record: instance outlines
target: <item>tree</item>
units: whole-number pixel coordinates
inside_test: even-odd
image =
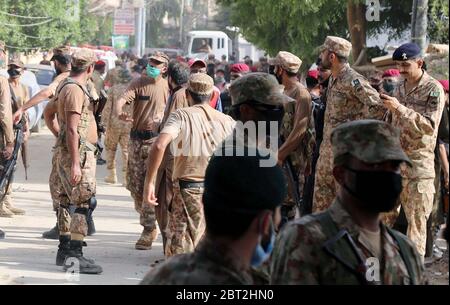
[[[218,0],[221,4],[231,9],[231,20],[234,25],[240,28],[241,32],[247,40],[274,56],[279,50],[287,50],[298,55],[303,60],[309,63],[315,62],[318,55],[317,47],[322,44],[328,34],[348,38],[347,31],[347,25],[343,22],[346,9],[345,2],[339,1],[318,0],[314,1],[304,0],[279,0],[275,1],[259,0],[248,1],[244,0]]]
[[[429,38],[431,42],[447,44],[449,43],[449,0],[429,0],[428,21],[428,32]]]
[[[11,51],[23,51],[27,52],[39,49],[50,49],[58,45],[66,43],[73,45],[81,43],[92,43],[93,41],[108,42],[111,36],[112,26],[109,19],[89,14],[87,10],[88,0],[81,0],[77,1],[71,0],[2,0],[0,3],[0,39],[5,40]],[[79,7],[74,4],[78,3]]]
[[[414,0],[413,3],[412,14],[411,37],[411,41],[417,43],[423,52],[426,48],[427,27],[428,21],[427,15],[428,7],[428,0]]]

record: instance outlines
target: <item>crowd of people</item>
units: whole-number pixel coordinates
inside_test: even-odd
[[[84,238],[95,233],[92,214],[96,206],[96,178],[101,132],[105,131],[105,156],[108,173],[104,182],[117,184],[116,153],[120,145],[125,180],[121,183],[129,190],[143,231],[135,245],[136,250],[150,250],[160,232],[166,261],[151,269],[141,284],[427,284],[424,269],[425,258],[435,255],[434,240],[449,210],[444,203],[449,187],[448,140],[448,80],[437,81],[426,72],[422,51],[413,43],[402,44],[391,56],[397,68],[382,71],[378,79],[368,80],[349,65],[352,43],[340,37],[328,36],[321,47],[315,68],[306,73],[304,84],[300,81],[302,59],[284,50],[269,60],[263,56],[255,66],[248,56],[241,62],[227,62],[226,56],[217,61],[212,53],[207,59],[171,58],[160,51],[139,58],[126,52],[116,62],[116,68],[106,72],[105,65],[91,50],[81,49],[73,53],[65,46],[55,48],[51,60],[58,74],[51,85],[33,97],[21,96],[13,87],[23,68],[20,62],[10,61],[9,80],[0,77],[1,161],[11,159],[14,144],[13,125],[24,117],[27,109],[49,98],[44,115],[47,126],[56,137],[49,183],[57,225],[42,236],[59,240],[56,264],[67,271],[71,259],[78,259],[80,273],[98,274],[104,271],[100,265],[83,254]],[[1,202],[0,217],[9,217],[24,211],[13,207],[9,188]],[[5,46],[0,42],[0,56],[4,56]]]

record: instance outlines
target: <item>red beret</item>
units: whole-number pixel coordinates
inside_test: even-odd
[[[449,80],[439,80],[440,83],[443,87],[445,92],[449,92]]]
[[[100,60],[98,60],[95,64],[95,66],[102,67],[106,66],[106,63],[104,61]]]
[[[251,71],[247,64],[242,63],[238,63],[236,64],[232,64],[230,68],[230,73],[243,73]]]
[[[309,70],[307,74],[307,76],[311,78],[318,79],[319,71],[317,70]]]
[[[400,74],[399,70],[395,69],[389,69],[385,71],[384,72],[382,76],[383,78],[386,77],[399,77],[400,75]]]
[[[207,67],[207,65],[205,61],[201,59],[195,58],[197,59],[190,59],[188,62],[189,67],[192,67],[194,64],[199,63],[203,63],[201,64],[205,67]]]

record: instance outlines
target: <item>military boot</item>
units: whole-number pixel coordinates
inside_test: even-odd
[[[56,223],[54,227],[48,231],[45,231],[42,235],[43,238],[48,239],[55,239],[55,240],[59,238],[59,230],[58,223]],[[57,213],[56,212],[56,217],[58,217]]]
[[[116,170],[115,168],[107,170],[109,171],[108,176],[105,177],[104,180],[107,183],[111,184],[115,184],[117,183],[117,179]]]
[[[5,234],[0,228],[0,239],[4,239],[5,238]]]
[[[83,241],[70,240],[70,249],[66,258],[64,262],[64,267],[62,268],[66,271],[70,268],[74,266],[74,263],[75,258],[78,262],[75,267],[79,268],[79,274],[99,274],[103,272],[102,267],[98,265],[92,260],[85,258],[82,251]]]
[[[4,205],[9,211],[16,215],[23,215],[25,214],[25,210],[12,206],[12,200],[10,196],[6,196],[5,198]]]
[[[147,227],[144,227],[143,231],[138,241],[136,242],[135,247],[138,250],[150,250],[152,245],[152,243],[157,237],[157,228],[151,229]]]
[[[0,217],[11,218],[14,216],[14,213],[9,210],[4,203],[5,202],[1,202],[0,205]]]
[[[57,240],[59,237],[59,230],[58,225],[56,222],[55,226],[48,231],[45,231],[42,235],[43,238],[48,239],[52,239]]]
[[[58,237],[60,242],[59,244],[56,259],[56,265],[59,266],[63,266],[65,259],[69,252],[70,248],[70,244],[71,236],[69,235],[62,235]]]

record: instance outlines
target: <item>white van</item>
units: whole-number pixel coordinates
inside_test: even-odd
[[[214,54],[216,59],[220,59],[223,55],[229,56],[232,52],[232,42],[226,33],[219,31],[190,31],[187,36],[184,50],[187,57],[192,58],[198,58],[206,60],[209,53]]]

